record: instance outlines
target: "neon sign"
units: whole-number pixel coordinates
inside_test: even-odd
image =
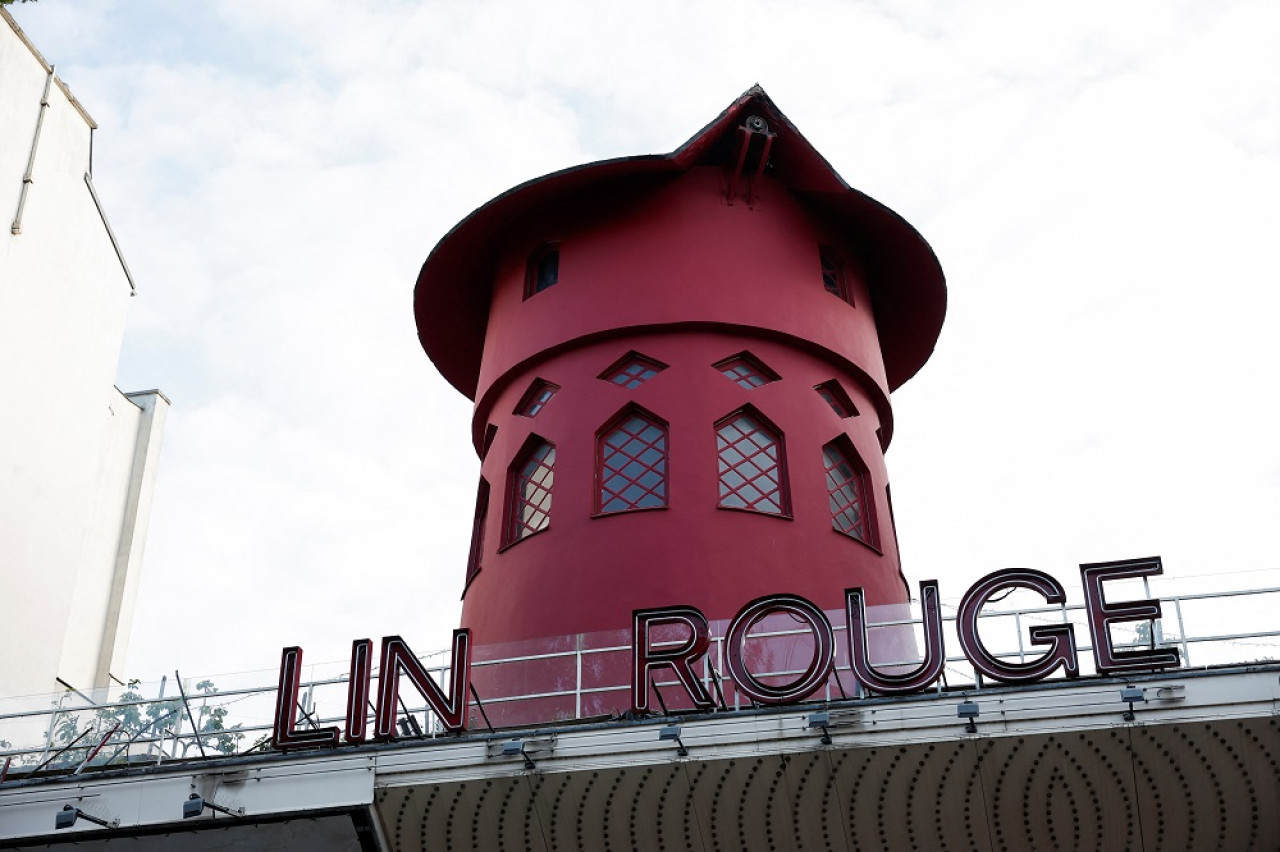
[[[791,593],[759,597],[745,604],[730,622],[725,634],[726,672],[740,692],[761,705],[784,705],[804,701],[834,673],[836,653],[836,634],[826,614],[812,602]],[[960,646],[973,668],[983,676],[1005,684],[1031,684],[1061,670],[1068,679],[1080,675],[1074,624],[1034,625],[1027,630],[1032,645],[1046,650],[1030,662],[1003,661],[989,651],[979,634],[979,619],[985,605],[1002,593],[1021,588],[1040,594],[1048,604],[1066,604],[1065,588],[1049,574],[1031,569],[1004,569],[981,578],[962,597],[956,622]],[[693,668],[710,648],[710,622],[697,607],[682,605],[634,610],[632,630],[631,702],[633,712],[648,712],[650,686],[655,672],[666,669],[673,673],[695,709],[711,711],[715,703]],[[1104,675],[1178,667],[1181,659],[1174,649],[1118,650],[1109,632],[1112,625],[1161,618],[1159,600],[1108,602],[1103,588],[1107,581],[1162,575],[1160,557],[1080,565],[1096,670]],[[382,642],[372,738],[382,741],[396,739],[396,710],[402,676],[416,688],[446,730],[459,731],[465,727],[471,660],[471,631],[454,630],[448,691],[437,684],[400,636],[388,636]],[[297,709],[302,667],[302,648],[283,649],[272,743],[278,749],[358,744],[368,739],[366,712],[371,691],[373,642],[364,639],[353,642],[344,727],[298,729]],[[844,597],[850,667],[856,680],[869,692],[899,696],[925,690],[941,676],[946,659],[938,583],[931,580],[920,583],[924,642],[923,660],[912,671],[879,671],[870,660],[865,594],[860,586],[846,590]],[[751,629],[775,612],[789,614],[811,634],[814,649],[807,667],[789,683],[766,683],[750,670],[745,647]],[[656,634],[669,637],[672,632],[684,633],[679,639],[657,641]]]

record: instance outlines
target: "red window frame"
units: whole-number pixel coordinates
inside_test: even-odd
[[[823,462],[833,530],[875,549],[880,546],[869,471],[847,436],[841,436],[823,446]]]
[[[669,427],[666,422],[639,406],[629,405],[612,418],[596,435],[596,481],[594,510],[597,516],[666,508],[669,504],[668,476],[669,470]]]
[[[728,379],[746,390],[752,390],[770,383],[780,380],[780,376],[750,352],[744,351],[712,364],[718,370]]]
[[[851,304],[853,300],[847,284],[844,264],[839,253],[832,246],[819,246],[819,255],[823,285],[826,291]]]
[[[497,426],[491,423],[486,425],[485,433],[483,437],[479,454],[479,458],[482,462],[485,460],[497,433]]]
[[[508,469],[508,484],[505,505],[503,544],[504,549],[546,530],[549,526],[554,482],[555,445],[540,436],[530,435]]]
[[[547,405],[559,390],[560,386],[537,377],[522,396],[513,411],[515,415],[533,418]]]
[[[612,364],[596,377],[625,389],[632,390],[652,379],[659,373],[668,368],[666,364],[633,350]],[[628,376],[624,381],[618,381],[624,376]]]
[[[526,266],[524,293],[523,298],[526,300],[539,293],[543,292],[559,282],[560,247],[558,243],[549,242],[541,245],[530,254]]]
[[[463,592],[463,599],[472,582],[482,569],[483,548],[490,492],[489,482],[482,476],[479,481],[470,549],[468,557],[467,568]]]
[[[858,416],[859,412],[854,404],[837,380],[832,379],[817,385],[813,388],[838,416],[843,419]]]
[[[718,508],[752,512],[786,518],[791,517],[788,474],[785,453],[785,439],[781,430],[752,406],[745,406],[715,422],[719,491]],[[773,485],[771,491],[760,487],[761,482]],[[766,500],[775,508],[759,508]],[[771,439],[771,444],[757,439],[761,435]],[[775,476],[769,477],[770,471],[777,471]],[[771,445],[776,452],[768,452]]]

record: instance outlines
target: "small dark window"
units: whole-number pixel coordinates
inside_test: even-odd
[[[826,478],[833,529],[870,546],[876,547],[867,470],[847,438],[841,438],[826,445],[823,449]]]
[[[815,390],[820,396],[840,418],[846,418],[858,415],[858,411],[838,381],[833,379],[816,386]]]
[[[597,441],[597,512],[602,514],[665,507],[667,503],[667,425],[638,407],[628,407],[598,434]]]
[[[845,279],[843,264],[835,250],[830,247],[822,246],[819,250],[821,265],[823,285],[828,292],[848,302],[852,303]]]
[[[603,380],[611,382],[627,389],[633,389],[649,380],[665,369],[667,365],[648,357],[632,351],[611,366],[597,377]]]
[[[479,455],[480,460],[484,461],[496,436],[497,428],[495,424],[487,424],[483,438]]]
[[[549,527],[554,475],[555,446],[537,436],[530,436],[523,450],[513,463],[509,472],[509,487],[504,537],[504,546],[508,546]]]
[[[535,379],[521,399],[514,412],[515,414],[531,418],[537,415],[540,411],[552,398],[559,389],[559,386],[541,379]]]
[[[716,363],[712,366],[718,370],[729,379],[745,389],[750,390],[778,380],[780,376],[746,351],[724,360]]]
[[[484,542],[485,525],[487,517],[490,489],[487,480],[482,477],[479,482],[473,526],[471,544],[467,566],[467,571],[463,593],[464,598],[468,587],[481,570],[481,564]]]
[[[526,275],[525,298],[544,291],[558,282],[559,268],[559,250],[557,246],[551,244],[542,246],[531,255],[528,262]]]
[[[781,435],[756,412],[748,407],[718,422],[716,428],[719,484],[719,504],[720,508],[741,509],[786,517],[790,513],[782,439]]]

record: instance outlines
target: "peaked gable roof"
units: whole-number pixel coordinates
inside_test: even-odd
[[[850,243],[859,246],[866,270],[890,390],[900,387],[928,361],[938,338],[946,311],[946,289],[942,270],[931,248],[913,227],[892,210],[848,185],[777,107],[761,87],[754,86],[672,153],[615,158],[568,168],[519,184],[473,211],[440,240],[422,267],[415,291],[415,313],[421,344],[447,381],[471,399],[475,398],[486,329],[492,276],[493,246],[510,226],[527,213],[560,198],[599,184],[662,178],[705,164],[723,163],[735,144],[738,126],[751,114],[764,118],[776,135],[769,153],[768,173],[845,233]]]

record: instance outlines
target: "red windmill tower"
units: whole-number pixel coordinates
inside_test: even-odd
[[[945,314],[946,289],[938,260],[918,233],[894,212],[847,185],[757,86],[672,154],[623,158],[571,168],[518,186],[477,209],[441,240],[423,266],[414,295],[421,344],[447,380],[475,402],[472,438],[483,463],[462,620],[484,644],[626,628],[634,608],[689,603],[713,619],[726,619],[752,597],[788,590],[828,609],[840,609],[845,587],[862,585],[870,604],[904,603],[911,597],[900,568],[884,455],[894,429],[889,393],[913,376],[931,355]]]

